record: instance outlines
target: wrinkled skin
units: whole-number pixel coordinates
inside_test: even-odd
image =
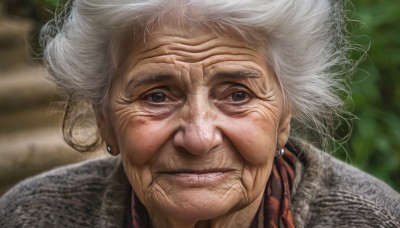
[[[112,145],[116,154],[120,153],[126,174],[135,192],[148,211],[154,227],[221,227],[248,227],[255,215],[262,198],[265,186],[271,171],[276,150],[283,147],[287,140],[290,126],[290,113],[284,109],[283,98],[278,81],[267,67],[262,45],[249,45],[233,33],[226,32],[224,36],[216,36],[206,31],[182,32],[170,28],[156,30],[146,37],[145,43],[142,38],[134,41],[136,49],[127,58],[128,70],[115,78],[112,84],[107,117],[98,112],[97,117],[100,131],[106,143]]]

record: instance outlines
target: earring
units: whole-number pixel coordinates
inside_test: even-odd
[[[275,157],[282,157],[284,155],[285,151],[282,147],[281,149],[276,150],[275,155]]]
[[[111,154],[112,152],[112,147],[109,145],[107,145],[106,148],[107,152]]]

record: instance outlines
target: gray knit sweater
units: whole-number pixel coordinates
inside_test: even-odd
[[[125,207],[129,191],[129,184],[126,178],[119,157],[106,157],[60,168],[24,181],[12,189],[0,199],[0,227],[109,227],[124,227]],[[384,183],[357,169],[337,160],[329,155],[305,143],[297,142],[302,149],[296,169],[296,177],[291,204],[297,227],[400,227],[400,194],[394,191]]]

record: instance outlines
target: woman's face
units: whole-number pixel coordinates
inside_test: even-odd
[[[218,37],[206,32],[177,32],[172,29],[154,31],[146,38],[146,42],[135,41],[135,49],[127,60],[129,68],[124,74],[117,76],[113,82],[109,102],[109,118],[99,118],[99,128],[106,142],[120,152],[126,174],[136,194],[152,216],[179,221],[194,221],[205,220],[221,217],[251,208],[255,212],[259,204],[272,167],[275,151],[284,146],[288,136],[290,115],[284,111],[282,95],[279,84],[267,65],[262,46],[252,46],[230,33]]]

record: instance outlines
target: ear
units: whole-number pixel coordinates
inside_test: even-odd
[[[279,128],[278,129],[277,145],[277,149],[282,148],[284,147],[288,140],[290,132],[291,113],[292,112],[288,111],[286,113],[285,111],[281,119]]]
[[[111,146],[111,151],[109,151],[110,154],[114,156],[118,155],[120,153],[117,139],[114,128],[110,122],[109,121],[109,120],[101,110],[102,109],[98,106],[93,106],[93,107],[95,113],[97,125],[101,136],[107,146]]]

